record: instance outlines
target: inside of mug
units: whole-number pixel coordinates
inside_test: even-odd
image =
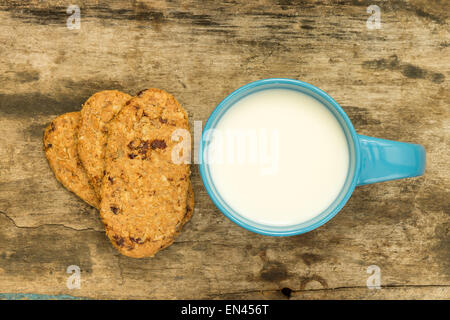
[[[353,191],[356,184],[357,174],[359,170],[359,145],[355,131],[349,119],[340,106],[329,96],[321,90],[309,84],[297,80],[285,79],[267,79],[251,83],[238,89],[224,99],[216,108],[210,116],[204,128],[200,150],[200,155],[201,161],[200,166],[203,182],[208,193],[215,204],[227,217],[239,225],[249,230],[262,234],[277,236],[285,236],[303,233],[315,229],[329,220],[343,207]],[[269,89],[284,89],[295,90],[310,96],[317,100],[329,110],[335,117],[338,121],[346,137],[349,154],[349,163],[347,175],[344,185],[336,199],[321,213],[309,220],[295,225],[285,226],[277,226],[261,224],[250,220],[240,214],[225,202],[216,188],[213,181],[208,163],[208,157],[209,137],[205,136],[209,129],[214,129],[221,118],[236,102],[245,97],[256,92]]]

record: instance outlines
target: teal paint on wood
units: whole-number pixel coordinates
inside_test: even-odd
[[[49,295],[37,294],[15,293],[0,293],[0,300],[86,300],[86,298],[80,297],[76,297],[68,295]]]

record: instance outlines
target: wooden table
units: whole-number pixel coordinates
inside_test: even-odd
[[[228,1],[104,1],[35,1],[0,1],[0,288],[1,298],[71,297],[137,299],[231,298],[320,299],[450,298],[450,87],[450,45],[447,2],[417,0],[405,1],[296,1],[292,0]],[[251,81],[270,77],[283,77],[300,79],[320,87],[337,100],[349,115],[359,133],[389,139],[423,144],[427,151],[427,170],[423,177],[364,186],[356,189],[346,207],[326,225],[304,235],[282,238],[266,237],[246,231],[225,218],[214,206],[203,187],[196,164],[192,169],[196,197],[195,214],[175,243],[152,258],[138,260],[119,255],[107,240],[97,212],[62,187],[55,179],[46,162],[41,141],[44,127],[57,115],[76,110],[94,92],[105,89],[117,89],[133,94],[147,87],[158,87],[173,93],[188,111],[191,121],[205,121],[218,102],[235,89]],[[68,4],[78,4],[81,11],[80,30],[67,28]],[[70,264],[81,268],[81,288],[69,290],[66,284]],[[381,29],[368,29],[368,5],[379,5],[381,17]],[[377,265],[381,271],[381,289],[367,289],[369,265]]]

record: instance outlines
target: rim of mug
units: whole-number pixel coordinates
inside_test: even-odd
[[[229,94],[216,106],[208,118],[202,131],[201,140],[199,144],[199,169],[201,178],[205,188],[209,196],[218,209],[229,219],[241,227],[248,230],[259,234],[271,236],[290,236],[305,233],[313,230],[323,225],[335,216],[346,204],[353,192],[356,186],[360,169],[360,152],[359,139],[351,121],[340,105],[329,95],[321,89],[311,84],[300,80],[285,78],[267,78],[248,83],[240,87]],[[215,194],[216,188],[211,185],[212,178],[208,179],[207,166],[203,152],[205,143],[204,136],[205,132],[212,128],[214,122],[224,108],[229,108],[245,96],[230,104],[230,102],[235,96],[253,88],[269,84],[288,84],[302,87],[320,96],[339,113],[349,131],[353,142],[355,166],[352,171],[349,165],[346,183],[351,175],[351,181],[343,198],[334,207],[329,213],[317,221],[309,223],[321,215],[329,209],[331,205],[319,214],[308,220],[299,224],[286,226],[281,226],[282,229],[292,227],[292,230],[282,231],[277,231],[269,228],[281,228],[279,226],[265,225],[252,221],[241,216],[237,217],[238,213],[224,207]],[[346,138],[348,145],[350,143],[346,134]],[[338,120],[341,126],[343,124]],[[252,223],[250,225],[246,220]],[[335,201],[340,197],[338,196]]]

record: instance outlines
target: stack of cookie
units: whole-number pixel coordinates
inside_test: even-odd
[[[186,161],[179,161],[180,157],[185,160],[189,158],[189,148],[180,148],[180,134],[174,140],[173,133],[181,130],[189,133],[188,115],[172,95],[160,89],[147,89],[132,97],[119,91],[109,90],[96,93],[85,102],[80,112],[68,113],[55,118],[46,129],[44,135],[44,149],[51,168],[60,182],[86,202],[99,210],[107,235],[116,249],[124,255],[137,258],[153,256],[158,251],[172,244],[182,227],[191,217],[194,206],[194,198],[190,178],[190,168]]]

